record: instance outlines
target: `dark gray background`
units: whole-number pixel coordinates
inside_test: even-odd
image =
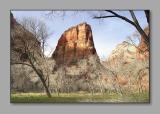
[[[50,114],[48,113],[65,114],[136,114],[149,114],[153,113],[156,114],[160,113],[160,75],[159,77],[160,71],[160,67],[159,69],[160,63],[160,9],[158,0],[111,0],[109,3],[109,0],[60,0],[56,1],[52,0],[1,0],[0,3],[0,113],[3,114]],[[10,101],[10,17],[10,9],[150,9],[151,11],[151,65],[150,63],[151,69],[151,103],[149,104],[11,104]]]

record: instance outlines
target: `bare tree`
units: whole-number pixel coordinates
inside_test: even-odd
[[[22,20],[20,20],[21,25],[23,25],[23,27],[33,34],[36,39],[41,43],[42,48],[42,52],[44,55],[45,50],[45,46],[48,39],[51,34],[52,33],[47,32],[49,31],[49,29],[46,24],[42,21],[31,17],[26,17],[22,18]]]
[[[37,40],[39,40],[39,36],[38,32],[39,26],[39,21],[37,19],[30,17],[24,17],[20,20],[19,21],[20,23],[24,28],[25,29],[32,33]]]
[[[30,18],[26,18],[21,21],[21,23],[13,30],[15,31],[11,31],[11,36],[15,45],[16,46],[11,46],[11,51],[17,53],[17,49],[22,50],[18,52],[19,54],[19,60],[17,61],[11,61],[11,65],[14,64],[19,64],[26,65],[32,68],[39,78],[43,85],[45,89],[46,93],[48,97],[51,97],[51,94],[49,88],[49,83],[47,87],[47,78],[49,82],[49,72],[51,72],[52,71],[51,66],[48,66],[48,62],[47,64],[45,57],[44,59],[44,55],[41,50],[41,44],[39,40],[39,38],[41,34],[37,34],[39,33],[39,28],[38,30],[39,24],[38,25],[37,21],[33,20]],[[44,31],[47,32],[47,31],[48,30]],[[53,65],[52,63],[51,65]],[[42,33],[42,30],[41,31]]]
[[[42,52],[44,53],[45,52],[45,48],[46,42],[50,35],[50,33],[48,33],[48,29],[45,23],[44,22],[40,22],[39,24],[38,35],[39,33],[39,38],[42,44],[41,43],[42,47]]]
[[[110,13],[113,15],[108,15],[96,16],[93,18],[98,19],[107,18],[111,18],[115,17],[123,20],[135,27],[137,30],[141,35],[142,36],[143,36],[145,41],[144,41],[148,48],[149,50],[149,46],[150,36],[145,33],[145,32],[140,25],[135,15],[133,10],[131,10],[129,11],[132,17],[132,20],[131,20],[128,18],[119,14],[114,11],[110,10],[105,10],[105,11]],[[148,24],[149,26],[149,11],[147,10],[145,11],[146,17]]]

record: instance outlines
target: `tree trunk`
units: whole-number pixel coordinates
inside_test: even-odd
[[[43,77],[44,77],[44,76],[41,70],[37,69],[34,65],[30,57],[29,56],[29,61],[33,69],[36,73],[40,79],[42,83],[45,88],[46,93],[49,98],[51,98],[51,94],[48,87],[47,86],[47,85]]]
[[[44,55],[45,48],[44,50],[45,42],[43,40],[42,44],[42,48],[43,58],[45,54]]]
[[[150,24],[150,20],[149,15],[150,17],[150,11],[149,10],[145,10],[145,14],[147,19],[148,25]]]
[[[43,75],[42,75],[38,73],[38,75],[42,83],[45,88],[46,93],[49,98],[51,98],[51,94],[48,87],[47,86],[44,79],[43,80]]]
[[[141,35],[142,36],[143,36],[145,41],[144,41],[148,48],[149,48],[149,41],[150,43],[149,39],[150,40],[148,35],[147,37],[147,35],[144,31],[140,26],[138,21],[133,11],[131,9],[130,13],[132,17],[135,24],[136,29],[138,30]],[[147,20],[148,22],[148,19]]]

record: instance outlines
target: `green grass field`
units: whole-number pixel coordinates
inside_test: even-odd
[[[128,94],[122,95],[117,93],[111,92],[113,93],[103,93],[105,94],[98,93],[94,93],[93,95],[89,93],[81,92],[77,93],[69,93],[71,94],[64,93],[60,93],[59,96],[56,94],[52,94],[52,97],[50,98],[47,97],[45,93],[11,93],[11,100],[10,98],[11,103],[68,103],[87,102],[100,103],[98,102],[115,103],[149,103],[149,94],[148,92],[140,93]]]

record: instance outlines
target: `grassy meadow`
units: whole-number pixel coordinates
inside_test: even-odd
[[[56,93],[52,94],[52,97],[50,98],[49,99],[45,93],[11,93],[11,95],[10,99],[11,103],[76,103],[80,102],[85,103],[83,102],[96,103],[131,103],[149,103],[149,94],[148,92],[138,93],[127,93],[122,95],[122,94],[117,93],[113,92],[107,93],[94,93],[94,94],[83,92],[80,92],[76,93],[60,93],[59,95]]]

